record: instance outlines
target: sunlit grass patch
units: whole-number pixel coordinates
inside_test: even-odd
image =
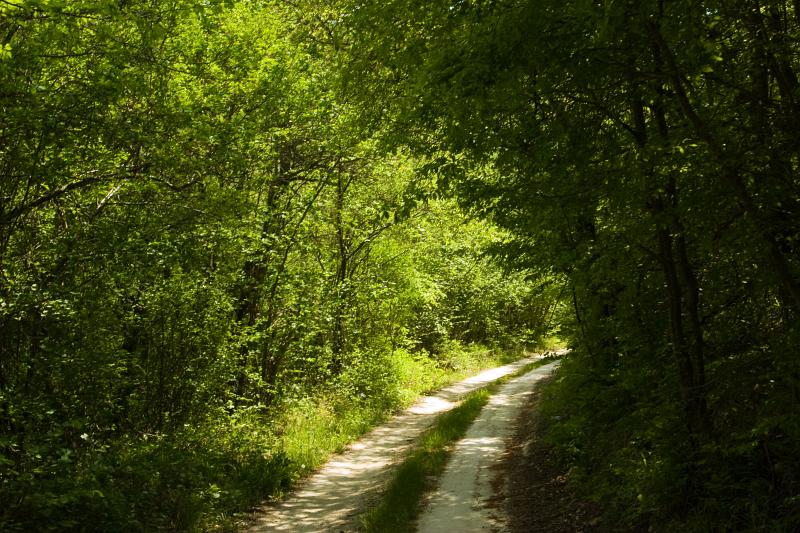
[[[440,388],[500,362],[500,356],[474,350],[462,358],[463,366],[458,371],[446,370],[427,357],[411,354],[402,349],[382,358],[380,372],[387,375],[375,376],[376,366],[351,369],[337,390],[328,391],[316,398],[305,398],[291,405],[284,406],[281,413],[274,421],[280,435],[278,446],[295,466],[293,474],[294,479],[305,476],[323,464],[332,453],[340,452],[350,443],[395,412],[410,405],[422,394]],[[376,381],[382,387],[375,387]]]
[[[439,416],[434,427],[424,434],[416,448],[397,470],[385,493],[380,504],[366,512],[360,519],[366,532],[398,532],[413,531],[414,521],[419,513],[422,500],[422,495],[435,487],[436,479],[443,472],[450,454],[450,446],[461,438],[489,399],[491,394],[488,388],[483,388],[468,395],[459,406]]]
[[[507,381],[551,362],[551,359],[542,359],[526,365],[518,371],[467,395],[457,407],[437,417],[432,428],[425,433],[414,448],[397,469],[384,491],[381,501],[360,516],[361,525],[367,533],[394,533],[411,532],[415,530],[416,520],[421,510],[424,495],[434,489],[445,467],[456,442],[463,437],[467,430],[498,387]]]

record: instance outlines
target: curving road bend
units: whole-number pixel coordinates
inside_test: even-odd
[[[559,362],[555,361],[507,382],[492,397],[455,448],[437,489],[428,500],[428,504],[419,521],[417,533],[453,533],[502,532],[507,530],[504,506],[491,504],[504,499],[505,486],[493,486],[492,480],[496,477],[493,469],[501,460],[514,430],[516,420],[538,382],[550,375]]]
[[[373,430],[330,461],[319,471],[308,478],[283,501],[263,505],[247,532],[261,532],[325,533],[357,531],[356,515],[378,497],[390,474],[393,466],[400,462],[413,443],[433,422],[438,415],[453,408],[464,395],[504,376],[511,374],[540,357],[532,356],[504,366],[491,369],[446,388],[431,396],[423,397],[410,408],[393,417],[389,422]],[[466,453],[475,453],[476,442],[472,448],[466,448]],[[451,527],[440,531],[460,531]],[[493,404],[494,397],[485,410]]]

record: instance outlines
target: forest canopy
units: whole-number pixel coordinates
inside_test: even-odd
[[[416,394],[499,358],[501,350],[535,345],[557,327],[572,349],[545,395],[551,441],[570,471],[573,487],[602,503],[610,524],[656,530],[794,530],[800,527],[800,365],[796,355],[800,332],[800,180],[800,4],[795,0],[567,0],[353,1],[281,0],[0,0],[0,529],[195,530],[214,529],[266,496],[278,494],[321,460],[309,448],[337,448]],[[304,430],[325,434],[303,449],[291,435]]]
[[[513,264],[564,278],[574,307],[569,337],[574,350],[558,384],[550,388],[549,410],[562,421],[552,425],[551,436],[583,487],[625,528],[654,527],[670,530],[793,530],[800,526],[798,495],[798,313],[800,309],[798,167],[800,3],[784,1],[530,1],[420,2],[400,0],[381,4],[349,3],[356,78],[351,93],[380,101],[373,113],[393,125],[391,143],[400,139],[416,152],[445,154],[438,169],[448,171],[460,201],[514,235],[497,250]]]

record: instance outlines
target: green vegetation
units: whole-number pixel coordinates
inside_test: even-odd
[[[433,428],[425,433],[412,453],[397,469],[379,504],[362,515],[361,520],[364,530],[368,532],[413,532],[415,521],[421,508],[422,498],[425,493],[435,488],[435,480],[443,472],[453,444],[464,435],[492,394],[487,388],[483,388],[466,396],[460,405],[438,417]]]
[[[168,434],[150,435],[136,443],[119,443],[94,459],[94,463],[72,466],[79,477],[54,481],[39,486],[53,492],[40,495],[40,505],[56,506],[50,499],[61,493],[73,495],[74,501],[58,502],[62,509],[78,508],[96,515],[95,530],[212,529],[236,524],[236,512],[246,510],[267,496],[278,496],[296,480],[323,463],[328,456],[383,419],[390,410],[403,407],[416,395],[482,369],[484,365],[503,362],[473,351],[456,353],[448,363],[463,365],[461,373],[451,373],[426,358],[413,359],[405,353],[383,363],[406,366],[396,372],[400,380],[383,394],[373,394],[367,399],[355,399],[348,393],[332,389],[322,398],[309,398],[282,406],[279,415],[268,417],[255,413],[239,412],[232,416],[219,415]],[[77,517],[68,517],[53,528],[84,527]],[[382,378],[373,371],[373,378]],[[419,376],[431,376],[424,381]]]
[[[557,330],[573,350],[549,396],[552,440],[572,469],[575,486],[601,501],[614,525],[655,530],[795,530],[800,528],[800,359],[800,140],[800,6],[796,0],[511,0],[366,2],[353,0],[13,0],[0,3],[0,530],[210,530],[263,495],[278,493],[323,456],[307,450],[336,448],[368,425],[483,351],[535,343]]]
[[[414,178],[427,162],[402,149],[384,152],[376,135],[360,127],[361,107],[344,94],[340,77],[341,47],[320,34],[313,20],[328,20],[323,8],[269,1],[23,0],[0,3],[0,503],[0,530],[70,530],[97,531],[209,530],[233,524],[235,515],[266,496],[278,494],[372,424],[424,391],[495,362],[497,349],[534,342],[544,333],[555,304],[554,289],[543,279],[505,271],[485,256],[487,248],[508,238],[506,232],[477,220],[441,195],[418,196]]]
[[[398,533],[415,531],[415,524],[421,510],[424,494],[436,488],[437,480],[443,472],[455,444],[466,432],[494,392],[504,383],[552,361],[554,358],[548,357],[528,364],[519,370],[465,396],[459,405],[438,417],[431,429],[425,432],[408,456],[397,468],[390,481],[385,488],[379,503],[362,514],[360,520],[364,531],[378,533]]]
[[[325,398],[284,407],[274,423],[279,437],[280,448],[291,460],[293,465],[300,465],[298,476],[310,472],[323,463],[331,452],[337,452],[376,423],[384,420],[387,414],[410,405],[421,394],[433,391],[490,367],[506,363],[522,355],[506,352],[487,353],[483,350],[461,348],[453,351],[436,363],[425,357],[415,357],[407,353],[399,353],[370,364],[371,369],[354,369],[366,380],[371,379],[374,390],[361,396],[361,401],[353,401],[355,395],[346,393],[346,387],[334,386]]]
[[[796,131],[800,112],[800,3],[788,0],[627,0],[603,2],[584,0],[397,1],[368,3],[343,1],[352,66],[346,75],[351,96],[365,102],[364,124],[393,125],[378,133],[386,144],[407,146],[411,153],[429,158],[426,177],[438,188],[453,192],[462,204],[508,231],[513,236],[493,248],[509,264],[551,277],[562,291],[562,302],[572,308],[560,325],[573,350],[550,394],[551,437],[572,469],[574,484],[602,503],[614,528],[662,531],[794,531],[800,529],[800,411],[798,341],[800,337],[800,145]]]

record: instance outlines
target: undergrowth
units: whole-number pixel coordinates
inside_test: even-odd
[[[589,365],[586,358],[578,355],[564,360],[554,379],[543,389],[542,415],[548,422],[548,439],[565,467],[569,484],[581,497],[598,502],[605,511],[604,522],[611,531],[693,532],[750,531],[788,532],[800,530],[800,462],[796,453],[800,437],[800,425],[788,408],[795,400],[790,386],[781,391],[776,384],[787,377],[778,370],[763,370],[769,364],[759,355],[721,360],[709,366],[709,406],[715,422],[709,434],[697,437],[694,447],[683,420],[684,412],[666,372],[657,372],[652,368],[631,363],[604,374]],[[734,381],[722,373],[737,374],[737,387],[725,385]],[[774,396],[768,399],[765,388]]]
[[[162,434],[133,435],[95,446],[95,451],[65,462],[54,456],[51,469],[31,481],[31,491],[16,497],[14,514],[0,515],[0,531],[52,530],[107,531],[234,531],[246,522],[249,510],[266,498],[279,498],[292,484],[322,465],[329,457],[395,411],[411,404],[419,395],[519,357],[520,353],[489,351],[482,348],[453,345],[435,356],[398,350],[391,354],[362,357],[334,380],[317,388],[314,394],[288,394],[268,411],[255,408],[219,408],[203,419]]]

